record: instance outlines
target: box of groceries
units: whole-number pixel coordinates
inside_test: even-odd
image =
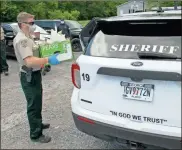
[[[60,55],[59,54],[59,59],[60,61],[64,61],[69,60],[73,58],[72,48],[71,45],[70,40],[67,40],[59,42],[57,41],[50,44],[46,43],[45,44],[41,44],[39,47],[40,57],[45,58],[43,57],[48,57],[54,54],[59,53]]]

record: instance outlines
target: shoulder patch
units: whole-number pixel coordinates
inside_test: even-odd
[[[28,41],[29,40],[25,39],[21,41],[20,40],[20,45],[25,48],[28,46]]]

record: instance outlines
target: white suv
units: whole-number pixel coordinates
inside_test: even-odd
[[[82,42],[86,42],[90,43],[85,48],[84,54],[80,55],[75,64],[72,64],[72,80],[74,87],[71,100],[71,104],[74,121],[76,126],[80,131],[98,138],[110,141],[117,141],[133,148],[146,148],[153,146],[158,148],[177,149],[181,149],[181,11],[171,11],[167,12],[148,12],[124,15],[120,17],[114,17],[103,19],[93,19],[92,22],[95,26],[89,29],[89,24],[87,30],[91,30],[90,36],[82,34]],[[88,36],[90,40],[88,41]]]

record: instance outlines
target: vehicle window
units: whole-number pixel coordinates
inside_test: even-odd
[[[48,34],[48,32],[44,30],[44,29],[37,25],[36,26],[36,30],[33,32],[40,32],[40,34]]]
[[[35,24],[43,28],[50,29],[54,29],[55,27],[55,23],[52,21],[35,21]]]
[[[125,59],[141,59],[138,53],[147,53],[152,55],[157,54],[157,56],[162,55],[167,57],[174,56],[180,59],[181,57],[181,25],[180,20],[164,21],[160,23],[155,22],[155,24],[150,22],[142,24],[138,22],[129,23],[123,22],[125,23],[114,22],[116,23],[101,23],[98,29],[99,30],[96,35],[92,39],[90,45],[86,50],[86,55],[102,57],[122,58]],[[151,28],[156,29],[151,31]]]
[[[42,28],[37,25],[36,24],[36,28],[34,32],[40,32],[40,34],[48,34],[48,32],[47,32]],[[15,24],[11,24],[11,26],[15,32],[16,33],[17,33],[21,30],[20,29],[17,23]]]
[[[3,24],[2,26],[5,33],[8,32],[13,32],[13,30],[10,25],[6,24]]]
[[[96,24],[94,21],[91,21],[82,29],[81,34],[83,37],[90,37],[91,34]]]
[[[78,29],[82,28],[81,24],[80,24],[76,21],[72,21],[68,20],[70,21],[65,21],[67,25],[68,25],[70,29],[77,29],[78,27]]]
[[[60,21],[55,21],[56,26],[57,28],[60,24]]]
[[[19,24],[11,24],[11,26],[16,34],[17,33],[21,30],[20,29],[19,26],[17,25]]]
[[[85,48],[88,44],[89,42],[89,40],[90,38],[93,30],[96,25],[95,19],[91,20],[81,31],[80,34],[80,38]]]

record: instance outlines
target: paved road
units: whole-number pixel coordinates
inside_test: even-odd
[[[71,111],[70,100],[73,87],[71,81],[70,72],[70,68],[71,62],[65,62],[57,66],[52,67],[52,71],[43,77],[44,98],[43,99],[43,114],[44,122],[48,122],[51,123],[51,128],[43,132],[49,135],[52,137],[52,141],[46,144],[32,143],[29,139],[29,131],[28,124],[26,116],[26,102],[19,82],[18,73],[18,65],[16,61],[9,59],[8,63],[10,67],[10,74],[8,78],[1,74],[1,148],[4,149],[68,149],[112,149],[121,148],[121,145],[106,142],[87,135],[77,130],[75,126],[72,118]],[[79,53],[77,53],[75,57],[78,57]]]

